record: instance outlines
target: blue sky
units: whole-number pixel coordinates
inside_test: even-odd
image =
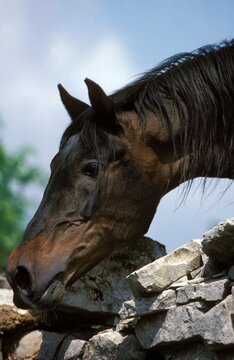
[[[3,138],[10,151],[22,145],[32,145],[37,151],[34,161],[47,170],[52,156],[56,153],[60,137],[69,120],[59,100],[56,84],[60,82],[75,96],[87,101],[87,92],[83,82],[84,77],[88,77],[100,83],[107,92],[111,92],[130,81],[134,75],[141,73],[154,66],[167,57],[183,51],[190,51],[200,46],[234,37],[234,0],[176,0],[117,0],[72,0],[66,1],[56,0],[35,2],[28,0],[0,0],[0,33],[1,53],[0,57],[1,101],[0,114],[5,123]],[[203,232],[217,221],[234,215],[233,194],[233,186],[220,198],[226,181],[221,181],[213,192],[202,200],[201,187],[194,187],[186,201],[180,206],[180,192],[176,190],[167,195],[162,201],[149,232],[150,236],[166,244],[169,250],[193,238],[200,238]]]

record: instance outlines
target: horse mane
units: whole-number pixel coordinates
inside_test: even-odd
[[[234,179],[234,56],[234,39],[230,41],[225,41],[217,45],[209,45],[198,49],[190,53],[182,53],[168,58],[158,66],[146,72],[133,82],[118,90],[110,96],[117,111],[123,111],[134,110],[138,114],[143,132],[146,124],[148,111],[156,112],[162,122],[167,128],[169,134],[173,134],[173,120],[171,116],[171,103],[177,109],[181,128],[180,143],[183,155],[192,154],[188,164],[183,164],[181,183],[187,180],[186,195],[189,190],[193,180],[197,175],[199,166],[199,173],[203,178],[204,188],[211,171],[213,176],[218,178],[225,177]],[[110,157],[110,153],[114,154],[114,148],[102,129],[98,128],[94,122],[84,118],[82,122],[77,118],[68,127],[63,135],[60,146],[62,147],[66,140],[75,133],[79,133],[82,141],[86,147],[94,149],[96,153],[100,163],[107,164]],[[102,137],[106,150],[100,149],[97,141],[97,137]],[[174,145],[178,139],[174,139],[172,135],[172,141]]]
[[[234,39],[230,41],[225,41],[217,45],[209,45],[198,49],[190,53],[182,53],[169,58],[156,67],[148,71],[136,80],[128,85],[112,94],[111,98],[118,111],[133,110],[137,113],[144,129],[147,118],[147,111],[157,111],[160,115],[160,119],[168,128],[169,133],[173,134],[173,121],[170,117],[172,102],[179,114],[179,119],[182,131],[181,138],[181,143],[184,155],[192,150],[192,157],[189,167],[183,169],[183,176],[182,181],[196,177],[197,167],[202,157],[204,161],[201,176],[208,177],[211,169],[216,169],[215,177],[231,177],[224,174],[230,170],[230,159],[234,152]],[[219,157],[211,156],[217,152],[217,144],[221,149]],[[233,178],[234,174],[232,169]]]

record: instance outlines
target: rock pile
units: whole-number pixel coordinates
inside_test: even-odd
[[[49,359],[118,360],[148,360],[152,359],[163,360],[234,360],[234,305],[232,291],[234,276],[234,218],[219,224],[203,235],[203,240],[194,240],[167,255],[162,245],[147,238],[140,239],[135,243],[134,248],[129,247],[103,261],[68,289],[56,314],[46,314],[46,319],[35,317],[27,312],[15,308],[12,302],[12,292],[0,277],[0,286],[5,289],[0,290],[0,329],[1,333],[0,350],[4,359],[35,359],[44,360]]]

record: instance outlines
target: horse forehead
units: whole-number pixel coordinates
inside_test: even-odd
[[[83,157],[89,153],[91,151],[90,150],[86,148],[81,140],[81,136],[78,134],[74,134],[68,139],[63,147],[62,146],[61,153],[61,157],[67,159],[65,160],[71,159],[71,160],[75,157]]]
[[[65,155],[68,154],[75,149],[79,147],[81,142],[80,140],[80,136],[79,134],[75,134],[68,138],[65,144],[62,149],[62,151]]]

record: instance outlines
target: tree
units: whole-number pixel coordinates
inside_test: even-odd
[[[28,149],[20,149],[17,153],[12,154],[7,151],[0,139],[0,271],[5,263],[10,252],[20,241],[25,225],[26,212],[29,210],[30,203],[25,194],[25,188],[32,184],[42,184],[42,174],[38,167],[29,164],[29,156],[32,152]]]

